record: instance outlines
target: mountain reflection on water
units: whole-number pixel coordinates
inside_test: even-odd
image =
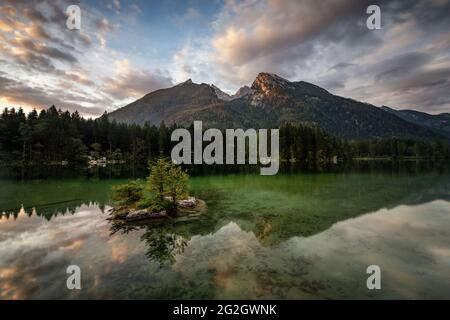
[[[450,291],[450,176],[445,173],[416,174],[382,173],[330,173],[326,174],[285,174],[271,178],[251,175],[204,176],[191,178],[191,192],[208,203],[208,214],[199,218],[131,225],[108,220],[110,186],[125,181],[120,179],[104,180],[65,179],[34,182],[2,181],[6,195],[0,196],[0,299],[91,298],[320,298],[448,298]],[[369,291],[366,287],[366,267],[372,264],[380,265],[382,273],[382,291]],[[66,267],[72,264],[79,265],[82,271],[82,291],[71,291],[66,288]]]

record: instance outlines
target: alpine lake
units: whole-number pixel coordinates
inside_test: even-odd
[[[191,172],[190,194],[206,202],[207,213],[198,217],[134,224],[128,224],[110,220],[108,212],[111,207],[111,187],[135,178],[145,179],[146,169],[113,167],[76,169],[65,167],[27,168],[0,168],[0,299],[354,299],[450,299],[450,166],[418,162],[380,163],[367,161],[354,163],[345,167],[310,171],[288,166],[274,176],[260,176],[258,170],[242,170],[238,172],[201,171]],[[75,264],[81,269],[81,290],[68,290],[66,268]],[[366,284],[369,275],[366,271],[369,265],[378,265],[381,271],[381,290],[369,290]]]

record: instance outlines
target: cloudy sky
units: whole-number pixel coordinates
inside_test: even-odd
[[[165,1],[111,0],[86,1],[66,0],[0,0],[0,106],[43,109],[53,104],[62,109],[79,110],[84,116],[97,116],[105,111],[111,111],[154,90],[170,86],[190,78],[197,83],[213,83],[229,93],[244,85],[250,85],[260,71],[272,72],[293,81],[304,80],[321,86],[333,93],[379,105],[386,105],[399,109],[409,108],[433,113],[450,112],[450,0],[367,1],[363,0],[224,0],[169,0]],[[371,4],[377,4],[381,9],[382,30],[369,30],[366,26],[366,8]],[[81,30],[69,30],[66,26],[66,7],[75,3],[81,7]]]

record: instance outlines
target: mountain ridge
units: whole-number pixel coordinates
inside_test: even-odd
[[[290,81],[272,73],[260,72],[250,87],[244,86],[233,95],[227,94],[214,85],[193,83],[191,79],[170,88],[161,89],[150,93],[139,99],[109,114],[109,118],[118,122],[143,125],[146,121],[157,126],[163,121],[168,124],[175,123],[182,126],[189,126],[195,120],[202,120],[205,127],[228,128],[273,128],[287,122],[310,123],[316,124],[329,133],[340,137],[352,139],[366,139],[392,137],[416,139],[427,139],[446,138],[447,135],[426,126],[403,119],[398,115],[370,104],[335,95],[320,87],[304,81]]]
[[[427,127],[435,131],[445,135],[448,138],[450,138],[450,113],[430,114],[423,112],[409,109],[397,110],[386,106],[382,106],[381,109],[396,115],[406,121],[413,123],[419,124]]]

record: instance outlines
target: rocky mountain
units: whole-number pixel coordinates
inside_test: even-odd
[[[215,89],[206,84],[195,84],[190,79],[173,87],[165,89],[161,89],[150,93],[126,106],[115,111],[108,115],[109,118],[120,122],[143,125],[146,121],[152,124],[158,124],[164,121],[167,123],[173,122],[172,119],[177,118],[182,114],[186,112],[194,112],[209,108],[223,101],[218,98]]]
[[[232,97],[233,97],[233,99],[241,98],[246,96],[252,93],[252,89],[251,88],[247,86],[244,86],[239,89],[238,90]]]
[[[385,106],[380,107],[386,111],[396,115],[406,121],[419,125],[427,127],[433,130],[450,138],[450,113],[443,113],[435,115],[430,114],[414,110],[396,110]]]
[[[211,86],[216,94],[218,99],[226,101],[230,101],[236,99],[244,97],[252,93],[252,89],[248,86],[244,86],[238,89],[234,95],[230,95],[224,92],[219,88],[213,84]]]
[[[229,101],[233,99],[233,96],[230,95],[224,92],[219,88],[213,84],[211,86],[214,90],[217,96],[220,100]]]
[[[285,122],[298,122],[316,124],[333,135],[354,139],[365,139],[379,137],[394,137],[426,139],[431,138],[442,138],[440,134],[427,127],[407,121],[392,113],[375,106],[350,99],[333,95],[324,89],[307,82],[292,82],[270,73],[260,73],[254,81],[251,87],[243,87],[233,96],[226,94],[216,87],[208,84],[195,84],[190,80],[170,88],[155,91],[130,104],[111,113],[108,117],[119,122],[142,124],[146,122],[153,124],[159,124],[162,120],[166,123],[176,123],[187,127],[195,120],[202,120],[205,127],[230,128],[274,128]]]

